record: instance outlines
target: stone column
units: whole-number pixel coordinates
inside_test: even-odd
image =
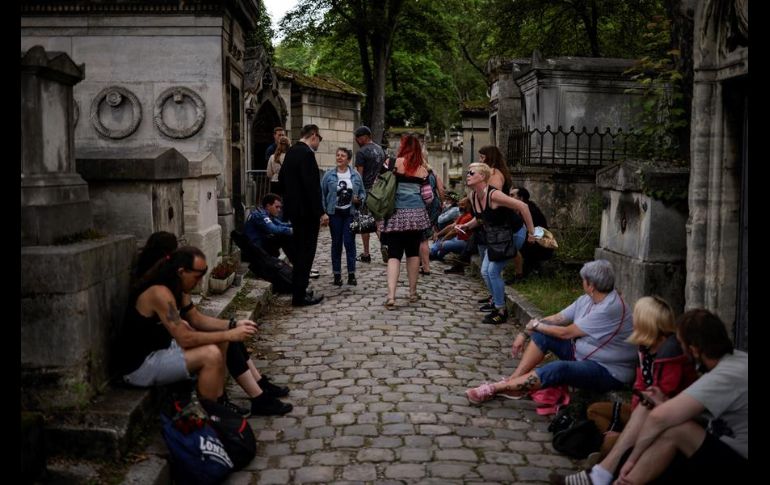
[[[84,405],[110,377],[110,349],[117,339],[128,299],[129,272],[135,249],[134,237],[129,236],[101,236],[93,231],[88,185],[75,171],[73,132],[73,102],[72,86],[84,78],[84,65],[78,66],[65,54],[49,53],[37,45],[21,56],[22,178],[21,319],[21,403],[24,410],[44,409]],[[63,236],[74,236],[70,242],[56,241]]]
[[[48,245],[58,238],[84,232],[92,226],[87,183],[75,172],[73,133],[73,119],[74,113],[73,86],[85,78],[85,67],[76,65],[66,54],[53,52],[48,53],[40,46],[34,46],[21,57],[21,227],[22,245]]]

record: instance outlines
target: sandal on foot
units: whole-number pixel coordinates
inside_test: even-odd
[[[396,304],[394,299],[388,299],[384,304],[385,308],[389,310],[393,310],[396,308]]]
[[[421,298],[418,294],[414,293],[416,294],[411,294],[409,297],[409,302],[412,303],[417,302]]]

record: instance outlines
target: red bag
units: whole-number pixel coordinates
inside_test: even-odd
[[[569,404],[570,400],[569,392],[566,386],[557,386],[537,390],[530,393],[530,397],[537,405],[536,413],[540,415],[547,415],[556,414],[560,408]]]

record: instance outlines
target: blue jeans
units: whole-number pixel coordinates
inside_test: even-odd
[[[573,345],[571,340],[560,339],[542,334],[534,331],[531,339],[544,354],[551,351],[561,360],[550,362],[535,370],[543,388],[561,385],[568,385],[580,388],[602,392],[624,388],[624,384],[616,379],[600,364],[594,361],[588,360],[575,361]]]
[[[341,216],[337,211],[333,214],[329,215],[329,224],[332,241],[331,250],[332,268],[334,274],[341,274],[341,259],[343,242],[345,247],[346,259],[348,273],[355,273],[356,255],[355,239],[353,234],[350,229],[350,224],[352,221],[352,214],[348,211],[344,211]]]
[[[460,240],[455,237],[448,240],[433,242],[430,248],[430,258],[432,259],[443,260],[444,256],[449,253],[454,253],[461,254],[467,245],[467,241]]]
[[[493,262],[488,260],[487,245],[478,245],[479,253],[482,259],[482,263],[480,272],[485,284],[492,294],[493,298],[493,302],[496,308],[505,308],[505,284],[502,276],[502,272],[508,261],[506,260]],[[521,248],[526,240],[527,234],[527,229],[524,224],[513,236],[512,240],[516,246],[517,250]]]

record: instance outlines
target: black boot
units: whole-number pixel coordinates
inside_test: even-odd
[[[334,278],[333,285],[338,286],[342,286],[343,284],[341,274],[334,274]]]
[[[264,392],[257,397],[251,399],[251,414],[264,416],[273,415],[283,415],[289,412],[294,408],[290,403],[284,403],[273,396],[269,396]]]
[[[264,394],[274,397],[283,397],[288,396],[290,391],[288,387],[279,386],[274,384],[270,381],[268,377],[263,375],[257,383],[262,390]]]
[[[250,410],[247,408],[241,407],[229,400],[229,398],[226,393],[217,399],[217,403],[227,408],[231,411],[247,419],[251,414]]]
[[[357,281],[355,275],[355,273],[348,273],[348,279],[347,284],[351,286],[355,286],[357,285]]]

